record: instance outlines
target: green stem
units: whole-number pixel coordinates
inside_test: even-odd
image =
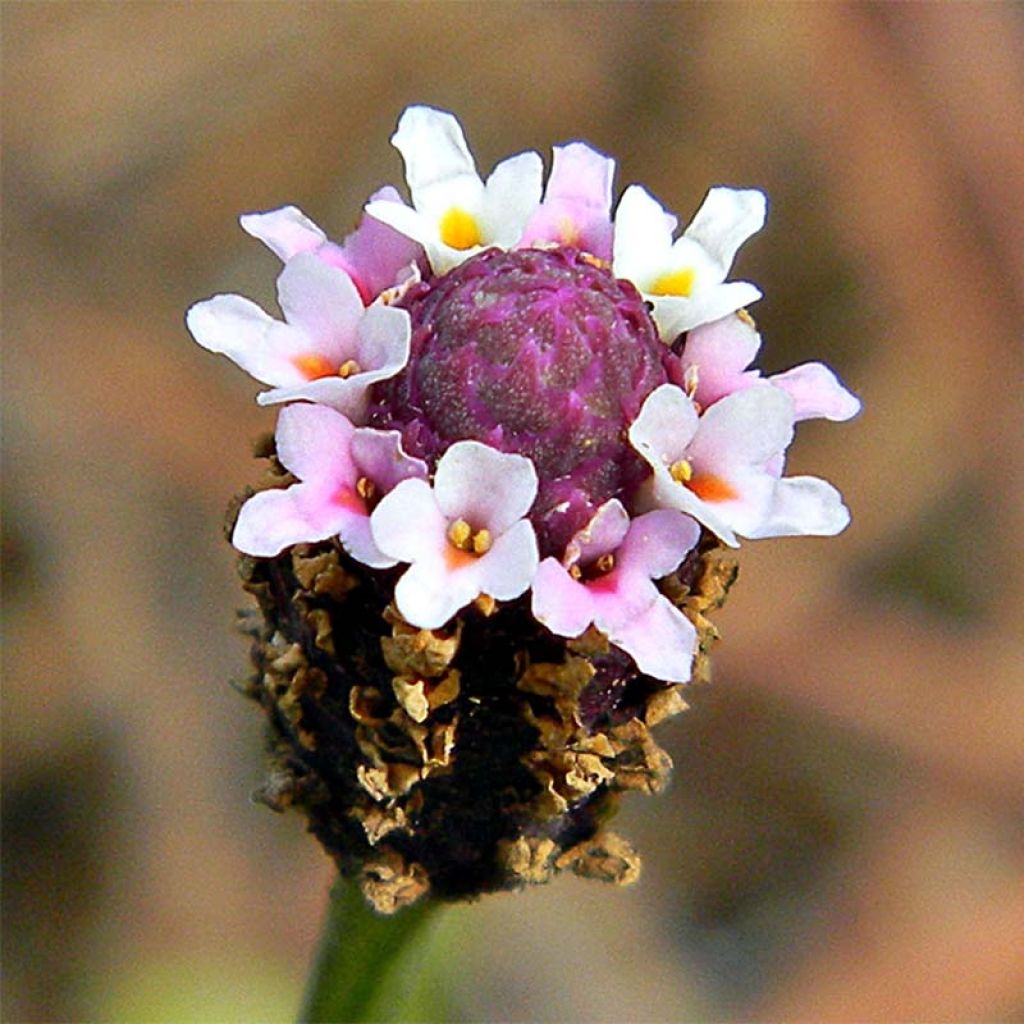
[[[431,945],[429,924],[436,920],[437,903],[427,897],[389,917],[369,909],[356,883],[341,878],[332,890],[322,935],[299,1015],[299,1024],[318,1024],[373,1021],[396,1022],[405,1019],[424,1020],[433,1015],[424,1002],[429,1001],[430,989],[437,993],[436,972],[428,973],[427,962]]]

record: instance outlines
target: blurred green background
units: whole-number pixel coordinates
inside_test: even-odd
[[[766,369],[824,356],[866,401],[860,420],[803,426],[790,465],[831,478],[845,493],[855,521],[841,539],[768,541],[743,547],[741,579],[722,615],[714,684],[692,691],[692,711],[659,731],[678,768],[667,796],[628,799],[618,824],[646,857],[642,881],[625,891],[572,879],[450,910],[437,975],[452,1020],[1024,1020],[1024,778],[1022,321],[1024,281],[1024,18],[1015,4],[179,3],[5,3],[3,7],[4,667],[3,706],[3,1019],[10,1021],[279,1021],[294,1014],[331,880],[331,867],[295,816],[277,817],[247,799],[261,779],[261,720],[226,684],[245,671],[245,646],[230,627],[242,598],[219,526],[228,498],[257,476],[248,445],[274,418],[253,404],[254,382],[190,342],[181,319],[190,302],[227,289],[270,302],[277,261],[236,227],[239,212],[295,203],[339,238],[378,184],[401,181],[401,162],[387,141],[402,107],[419,101],[457,111],[483,169],[509,153],[581,137],[619,158],[619,186],[641,180],[686,221],[712,183],[764,187],[772,198],[768,227],[742,250],[737,275],[759,282]]]

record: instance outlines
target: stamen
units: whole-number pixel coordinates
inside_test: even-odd
[[[672,478],[677,482],[686,484],[690,481],[693,475],[693,468],[687,459],[682,459],[673,463],[669,468],[669,472]]]
[[[482,529],[472,536],[472,549],[475,554],[481,555],[487,552],[491,547],[492,541],[490,532],[486,529]]]
[[[375,497],[377,492],[376,485],[368,478],[364,476],[358,479],[356,485],[356,491],[365,501],[369,501]]]
[[[441,243],[461,251],[480,245],[482,241],[482,236],[476,219],[473,215],[458,207],[452,207],[442,217],[439,224],[439,231]]]
[[[472,530],[468,522],[462,519],[456,519],[449,527],[447,534],[449,542],[457,549],[463,551],[467,551],[471,548]]]
[[[595,567],[598,572],[602,574],[606,574],[614,568],[615,562],[613,553],[606,553],[598,558],[595,562]]]
[[[344,379],[361,372],[361,367],[354,359],[350,359],[343,362],[337,371],[337,375]]]
[[[577,581],[582,580],[582,571],[577,564],[574,564],[569,567],[568,571],[571,578]]]
[[[696,272],[694,268],[688,267],[664,274],[655,280],[649,289],[649,293],[658,296],[666,296],[689,297],[692,293],[695,281]]]

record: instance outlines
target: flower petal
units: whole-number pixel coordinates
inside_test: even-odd
[[[287,261],[299,253],[316,249],[328,240],[326,234],[297,207],[290,205],[275,210],[245,214],[239,218],[240,225],[247,233],[261,241],[283,261]]]
[[[586,587],[572,578],[562,565],[552,556],[540,562],[532,584],[531,608],[534,618],[559,636],[578,637],[594,621],[594,604]]]
[[[293,362],[293,357],[301,355],[310,345],[304,332],[274,320],[253,302],[239,295],[219,295],[191,306],[186,316],[186,324],[196,341],[208,350],[225,355],[262,383],[274,385],[292,385],[304,380],[303,375]]]
[[[364,308],[357,289],[349,276],[339,268],[329,266],[310,251],[296,255],[287,262],[278,280],[279,303],[287,321],[303,330],[315,344],[315,352],[339,365],[352,354],[354,332]]]
[[[444,625],[453,615],[482,593],[479,581],[479,563],[475,561],[459,571],[445,573],[443,563],[429,560],[416,561],[401,577],[395,587],[395,603],[402,616],[411,624],[422,629],[435,629]]]
[[[510,157],[497,165],[486,183],[480,217],[483,242],[510,249],[521,237],[527,220],[539,205],[542,191],[543,161],[538,153],[530,151]]]
[[[346,417],[331,409],[321,406],[303,404],[291,406],[282,410],[279,416],[275,434],[276,454],[282,465],[301,480],[326,481],[330,483],[355,483],[355,467],[350,454],[354,427]]]
[[[232,546],[244,553],[259,557],[272,557],[292,544],[326,539],[336,532],[334,522],[321,522],[314,526],[296,504],[294,491],[303,485],[297,484],[284,490],[279,489],[263,491],[252,496],[241,508],[232,536]]]
[[[633,519],[623,543],[616,553],[616,563],[624,573],[639,573],[650,579],[659,579],[674,571],[699,540],[700,527],[693,519],[674,510],[655,510]]]
[[[758,527],[745,534],[752,538],[807,535],[832,536],[842,531],[850,521],[849,511],[843,503],[841,495],[832,485],[823,480],[808,475],[781,479],[776,482],[769,512]]]
[[[401,154],[405,164],[407,181],[414,207],[419,211],[426,212],[448,205],[448,201],[454,194],[482,195],[483,186],[459,123],[451,113],[425,106],[411,106],[404,111],[391,141]]]
[[[567,567],[579,564],[586,565],[603,555],[615,552],[629,531],[630,520],[622,503],[616,499],[610,499],[599,507],[585,527],[574,535],[568,543],[562,562]]]
[[[449,524],[439,509],[430,485],[425,479],[411,478],[399,483],[381,499],[371,515],[371,527],[373,540],[381,551],[399,561],[412,563],[422,559],[443,564],[444,550],[448,543],[446,533]]]
[[[725,282],[696,290],[692,297],[666,296],[647,296],[653,305],[652,316],[664,341],[671,343],[682,333],[703,324],[718,320],[759,300],[763,295],[756,286],[748,282]]]
[[[517,520],[526,515],[537,495],[538,479],[532,462],[524,456],[500,452],[477,441],[461,441],[452,445],[439,460],[435,474],[435,489],[438,506],[450,520],[463,518],[476,530],[485,528],[495,536],[502,534]]]
[[[692,661],[697,639],[694,625],[663,596],[659,595],[646,611],[627,622],[620,624],[608,633],[609,639],[632,657],[641,671],[653,677],[667,682],[684,683],[691,678]]]
[[[625,190],[618,204],[614,223],[613,268],[616,276],[629,279],[643,292],[663,270],[672,246],[672,236],[677,224],[676,218],[670,214],[640,185],[632,185]]]
[[[426,479],[429,471],[426,463],[407,454],[402,445],[401,432],[396,430],[385,431],[364,427],[354,430],[351,442],[351,452],[352,458],[360,473],[368,477],[383,494],[389,493],[401,480],[413,478]]]
[[[495,539],[489,551],[478,559],[480,591],[500,600],[511,600],[529,589],[537,570],[539,558],[536,537],[532,524],[527,519],[521,519]]]
[[[769,378],[772,384],[784,390],[793,399],[796,421],[820,417],[835,421],[845,421],[856,415],[861,409],[860,400],[845,388],[839,381],[833,371],[821,363],[816,362],[803,364]]]
[[[684,456],[688,446],[698,429],[698,414],[693,402],[679,387],[671,384],[664,384],[655,389],[646,399],[636,419],[631,425],[628,432],[629,439],[641,456],[653,466],[665,468]]]
[[[761,377],[756,371],[744,372],[755,359],[761,343],[760,335],[748,322],[735,314],[698,326],[688,333],[680,358],[683,377],[688,380],[692,376],[696,381],[695,400],[702,408],[706,408],[732,392],[746,388]]]
[[[684,236],[698,242],[719,268],[719,281],[724,280],[741,245],[750,237],[762,228],[765,222],[767,202],[764,193],[755,189],[742,190],[725,187],[717,187],[709,190],[704,201],[689,225],[684,231]]]

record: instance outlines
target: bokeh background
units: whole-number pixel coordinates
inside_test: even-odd
[[[787,1020],[1024,1020],[1024,778],[1022,325],[1024,314],[1024,21],[1019,5],[497,3],[8,3],[3,5],[4,677],[3,708],[3,1018],[8,1021],[278,1021],[292,1016],[319,927],[332,870],[296,816],[278,817],[248,801],[262,774],[260,715],[226,685],[245,672],[245,643],[231,631],[242,598],[220,524],[229,497],[258,475],[249,441],[273,424],[246,375],[191,343],[181,319],[191,301],[230,289],[271,303],[276,260],[237,228],[237,213],[295,202],[336,237],[350,229],[369,191],[402,175],[388,138],[403,106],[422,101],[457,111],[483,169],[509,153],[581,137],[619,158],[619,185],[640,180],[687,219],[710,184],[761,185],[772,197],[768,227],[742,250],[737,274],[759,282],[767,370],[823,356],[866,401],[858,421],[802,426],[791,465],[835,480],[854,512],[841,539],[764,541],[743,547],[741,579],[722,615],[714,684],[692,691],[692,711],[659,733],[678,766],[668,795],[628,799],[618,825],[646,855],[642,881],[625,891],[575,879],[449,911],[437,973],[451,1019],[592,1021]]]

